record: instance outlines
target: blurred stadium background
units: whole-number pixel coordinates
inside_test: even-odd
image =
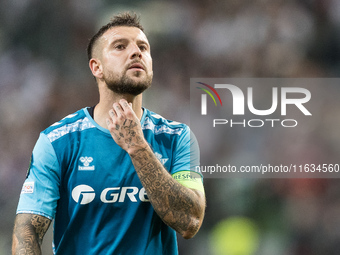
[[[144,106],[168,118],[189,123],[189,82],[191,77],[337,77],[340,73],[340,1],[336,0],[202,0],[124,1],[60,0],[56,1],[36,0],[0,0],[0,254],[10,254],[12,228],[19,194],[27,169],[31,152],[41,130],[67,115],[85,106],[94,105],[98,98],[97,89],[87,64],[86,49],[88,40],[99,27],[107,22],[112,15],[121,11],[132,10],[140,14],[151,44],[154,63],[154,85],[144,96]],[[208,201],[205,220],[201,230],[195,238],[187,241],[179,238],[180,255],[327,255],[340,254],[340,179],[205,179],[206,196]],[[310,144],[302,153],[326,159],[329,152],[340,152],[339,126],[331,125],[328,130],[308,129],[304,135]],[[51,229],[44,240],[44,254],[51,254]],[[330,115],[340,123],[338,105],[329,105]],[[320,121],[326,121],[315,118],[315,126]]]

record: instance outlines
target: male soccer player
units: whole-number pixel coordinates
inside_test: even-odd
[[[14,228],[12,254],[41,254],[41,243],[51,221],[55,219],[53,249],[55,254],[78,254],[105,255],[110,254],[139,255],[178,254],[176,235],[176,231],[185,238],[192,238],[200,228],[204,216],[205,198],[201,176],[191,171],[190,165],[194,166],[199,164],[198,147],[187,126],[176,122],[170,121],[142,107],[142,92],[151,85],[153,73],[149,43],[137,16],[126,12],[117,16],[94,35],[88,46],[89,65],[98,85],[100,97],[99,103],[95,107],[82,109],[54,124],[42,132],[34,148],[28,173],[21,192]]]

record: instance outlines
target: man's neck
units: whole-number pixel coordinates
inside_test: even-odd
[[[125,99],[130,103],[132,103],[132,108],[139,119],[141,119],[143,114],[142,105],[142,94],[138,95],[139,96],[125,95],[120,95],[114,94],[113,96],[110,92],[110,95],[100,95],[100,99],[99,103],[95,106],[94,113],[94,119],[97,123],[99,125],[104,128],[107,128],[106,119],[110,117],[109,112],[113,107],[114,102],[118,103],[120,99]]]

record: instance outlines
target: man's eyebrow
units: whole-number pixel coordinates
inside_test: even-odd
[[[136,41],[138,42],[137,43],[141,44],[145,44],[149,45],[149,43],[145,40],[140,39]]]
[[[128,39],[124,38],[119,38],[114,40],[110,43],[112,44],[119,43],[119,42],[123,42],[124,43],[128,41]]]
[[[129,40],[126,38],[118,38],[114,40],[109,44],[113,45],[119,43],[127,43]],[[135,42],[139,45],[143,44],[148,46],[150,49],[150,43],[149,45],[148,41],[141,39],[139,39]]]
[[[141,40],[137,40],[137,44],[140,45],[146,45],[148,49],[150,48],[150,44],[145,40],[139,39]]]

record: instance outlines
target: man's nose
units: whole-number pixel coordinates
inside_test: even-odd
[[[142,57],[142,53],[139,47],[137,46],[139,45],[135,45],[131,46],[133,47],[132,49],[131,56],[132,60],[134,58],[140,58]]]

